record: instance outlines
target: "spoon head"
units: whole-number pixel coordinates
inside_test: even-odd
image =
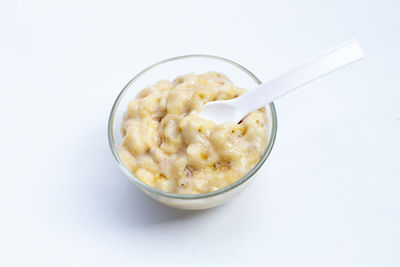
[[[205,119],[215,121],[217,124],[222,123],[228,121],[238,122],[241,118],[237,118],[237,111],[235,106],[228,100],[224,100],[222,101],[216,101],[210,102],[204,105],[201,110],[197,115]]]

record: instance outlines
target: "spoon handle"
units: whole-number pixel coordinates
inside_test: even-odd
[[[353,39],[339,45],[321,54],[310,59],[304,63],[268,82],[263,84],[256,88],[244,94],[235,100],[237,107],[241,107],[238,115],[243,117],[252,111],[263,107],[267,104],[284,95],[318,78],[331,72],[363,58],[364,54],[357,41]]]

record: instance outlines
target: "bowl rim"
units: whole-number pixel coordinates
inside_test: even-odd
[[[118,147],[114,140],[113,127],[114,129],[114,121],[117,109],[122,98],[132,84],[144,74],[148,71],[162,64],[183,59],[194,58],[206,58],[219,60],[235,66],[250,76],[257,84],[261,84],[261,81],[250,71],[241,65],[231,60],[218,56],[203,54],[192,54],[188,55],[178,56],[159,61],[147,67],[132,78],[124,87],[117,97],[112,107],[108,121],[108,140],[111,151],[120,168],[129,179],[142,189],[162,197],[177,199],[200,199],[212,197],[220,195],[230,191],[244,183],[248,180],[259,170],[270,154],[275,142],[277,131],[277,118],[276,111],[273,101],[268,105],[270,109],[272,117],[272,124],[271,135],[269,139],[268,145],[263,155],[254,167],[245,175],[235,182],[225,187],[212,192],[197,194],[178,194],[166,192],[146,184],[136,177],[133,174],[124,164],[120,158],[118,152]]]

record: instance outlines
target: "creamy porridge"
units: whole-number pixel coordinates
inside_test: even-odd
[[[191,111],[202,109],[202,105],[210,101],[231,99],[237,97],[247,91],[234,86],[228,78],[221,73],[209,72],[201,75],[196,75],[192,73],[177,77],[174,81],[162,80],[142,90],[135,100],[129,103],[122,125],[123,140],[119,150],[120,157],[129,170],[144,183],[164,191],[179,194],[196,194],[214,191],[227,186],[238,180],[250,171],[260,159],[264,152],[268,143],[267,136],[267,120],[265,110],[261,109],[250,113],[239,123],[227,122],[220,124],[200,118]]]

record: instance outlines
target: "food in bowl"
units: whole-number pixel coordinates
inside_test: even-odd
[[[194,111],[199,111],[204,104],[210,101],[234,99],[247,91],[234,86],[228,77],[220,73],[213,72],[197,75],[192,73],[177,77],[174,81],[162,80],[153,85],[144,88],[133,101],[129,103],[121,127],[123,139],[119,149],[120,158],[128,169],[138,178],[145,183],[162,191],[179,194],[198,194],[210,192],[223,188],[233,183],[248,173],[256,164],[264,153],[268,143],[267,134],[267,117],[264,108],[249,113],[240,123],[226,122],[220,124],[200,118]]]

